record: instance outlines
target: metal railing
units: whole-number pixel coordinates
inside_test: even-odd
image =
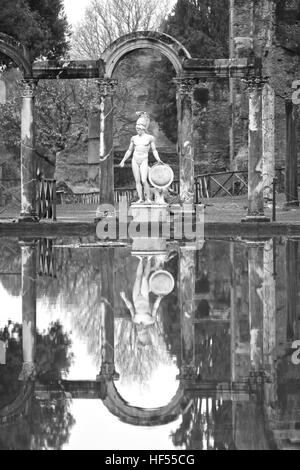
[[[207,199],[219,197],[230,197],[247,195],[248,189],[248,171],[233,171],[231,172],[224,172],[204,174],[195,177],[195,203],[199,204],[203,199]],[[95,205],[100,204],[100,195],[98,191],[93,192],[67,195],[62,191],[56,191],[56,181],[48,179],[37,179],[37,209],[39,220],[45,220],[46,219],[56,221],[56,212],[57,198],[59,203],[91,205]],[[0,190],[2,197],[0,211],[0,215],[10,210],[12,206],[20,208],[19,187],[7,187],[13,183],[20,183],[20,180],[0,180]],[[132,203],[137,197],[136,190],[133,186],[128,188],[116,188],[114,193],[115,203],[126,200],[128,204]],[[285,168],[277,168],[275,186],[277,194],[285,191]],[[175,180],[171,187],[173,194],[179,194],[180,190],[180,182]],[[5,198],[10,201],[3,204]],[[18,192],[18,196],[13,193]]]
[[[41,179],[37,181],[37,213],[40,220],[46,219],[55,221],[57,220],[56,213],[56,181],[47,179]]]
[[[224,172],[205,174],[196,176],[195,181],[195,193],[196,203],[200,203],[202,199],[208,199],[218,197],[231,197],[247,195],[248,191],[248,171],[233,171],[231,172]],[[277,192],[281,193],[284,192],[285,184],[285,168],[278,168],[276,171],[276,176],[277,184],[276,182]]]
[[[54,245],[54,241],[51,239],[41,239],[38,241],[37,252],[37,272],[40,277],[48,277],[55,278],[57,277],[56,264],[56,254]]]

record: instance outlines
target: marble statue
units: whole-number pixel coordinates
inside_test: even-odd
[[[149,163],[148,161],[150,148],[157,162],[162,163],[156,148],[154,136],[147,133],[150,122],[150,118],[148,114],[144,112],[140,112],[136,114],[139,116],[136,125],[137,136],[132,137],[129,148],[120,164],[120,168],[124,168],[125,163],[131,156],[133,153],[132,164],[132,169],[136,184],[136,187],[139,199],[136,203],[140,204],[146,202],[146,204],[152,204],[150,188],[148,181]]]
[[[150,292],[149,279],[151,271],[152,256],[148,256],[144,267],[144,257],[138,257],[139,261],[132,293],[133,302],[130,302],[127,298],[125,292],[121,292],[121,297],[129,311],[133,322],[137,327],[137,334],[139,342],[143,347],[149,344],[149,327],[155,325],[157,321],[157,316],[159,307],[163,297],[159,294],[152,308],[150,302]]]

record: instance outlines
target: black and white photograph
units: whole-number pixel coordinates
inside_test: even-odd
[[[204,451],[273,451],[300,450],[300,0],[0,0],[0,451],[99,451],[101,468],[116,466],[141,469],[150,466],[199,465]]]

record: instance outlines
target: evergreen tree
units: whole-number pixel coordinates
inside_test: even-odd
[[[67,38],[69,34],[69,29],[66,17],[64,11],[63,0],[0,0],[0,32],[5,33],[20,41],[27,48],[31,61],[41,56],[50,59],[58,58],[64,55],[68,49],[68,43]]]
[[[194,57],[203,58],[221,58],[229,56],[229,0],[178,0],[173,11],[166,21],[164,27],[164,32],[174,37],[181,42]]]
[[[193,57],[213,59],[229,57],[229,0],[178,0],[172,12],[163,25],[163,31],[176,39],[183,44]],[[175,96],[176,92],[175,86],[166,79],[165,75],[170,76],[172,67],[170,63],[166,63],[157,79],[157,94],[156,99],[160,104],[161,113],[156,118],[159,123],[161,128],[172,142],[175,142],[177,137],[177,113]]]

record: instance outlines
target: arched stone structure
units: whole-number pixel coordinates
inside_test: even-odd
[[[182,407],[181,404],[184,398],[185,393],[184,388],[180,385],[176,394],[169,404],[163,407],[155,409],[145,409],[129,405],[119,394],[113,381],[108,381],[106,385],[107,387],[107,394],[103,402],[109,412],[125,423],[137,426],[161,426],[173,422],[178,419],[182,411]]]
[[[110,84],[114,84],[113,73],[120,60],[132,51],[142,49],[151,49],[159,52],[169,59],[174,68],[177,87],[178,147],[180,174],[180,194],[182,203],[194,203],[194,155],[193,132],[193,101],[192,97],[194,81],[190,80],[185,73],[184,64],[191,59],[191,55],[180,42],[168,35],[153,31],[140,31],[125,35],[114,42],[105,50],[101,57],[105,64],[105,71],[108,85],[100,88],[101,109],[100,114],[100,169],[99,173],[100,185],[100,203],[114,205],[114,169],[113,146],[113,90]]]
[[[19,43],[13,38],[3,33],[0,33],[0,52],[6,55],[13,60],[15,64],[19,67],[23,74],[25,78],[31,78],[32,74],[32,68],[30,62],[26,59],[20,43]]]
[[[101,57],[106,64],[106,74],[108,78],[111,78],[118,63],[124,56],[133,51],[139,49],[153,49],[159,51],[168,58],[174,67],[177,77],[182,73],[184,60],[192,58],[189,53],[182,44],[172,37],[168,35],[154,31],[141,31],[128,34],[114,41],[104,52]]]
[[[24,52],[24,48],[14,39],[7,35],[0,33],[0,52],[8,56],[20,69],[23,75],[24,79],[20,81],[22,98],[21,125],[21,210],[20,219],[26,221],[38,221],[36,210],[36,179],[35,156],[35,131],[34,108],[34,100],[37,81],[32,79],[32,67],[30,63],[26,58]]]

